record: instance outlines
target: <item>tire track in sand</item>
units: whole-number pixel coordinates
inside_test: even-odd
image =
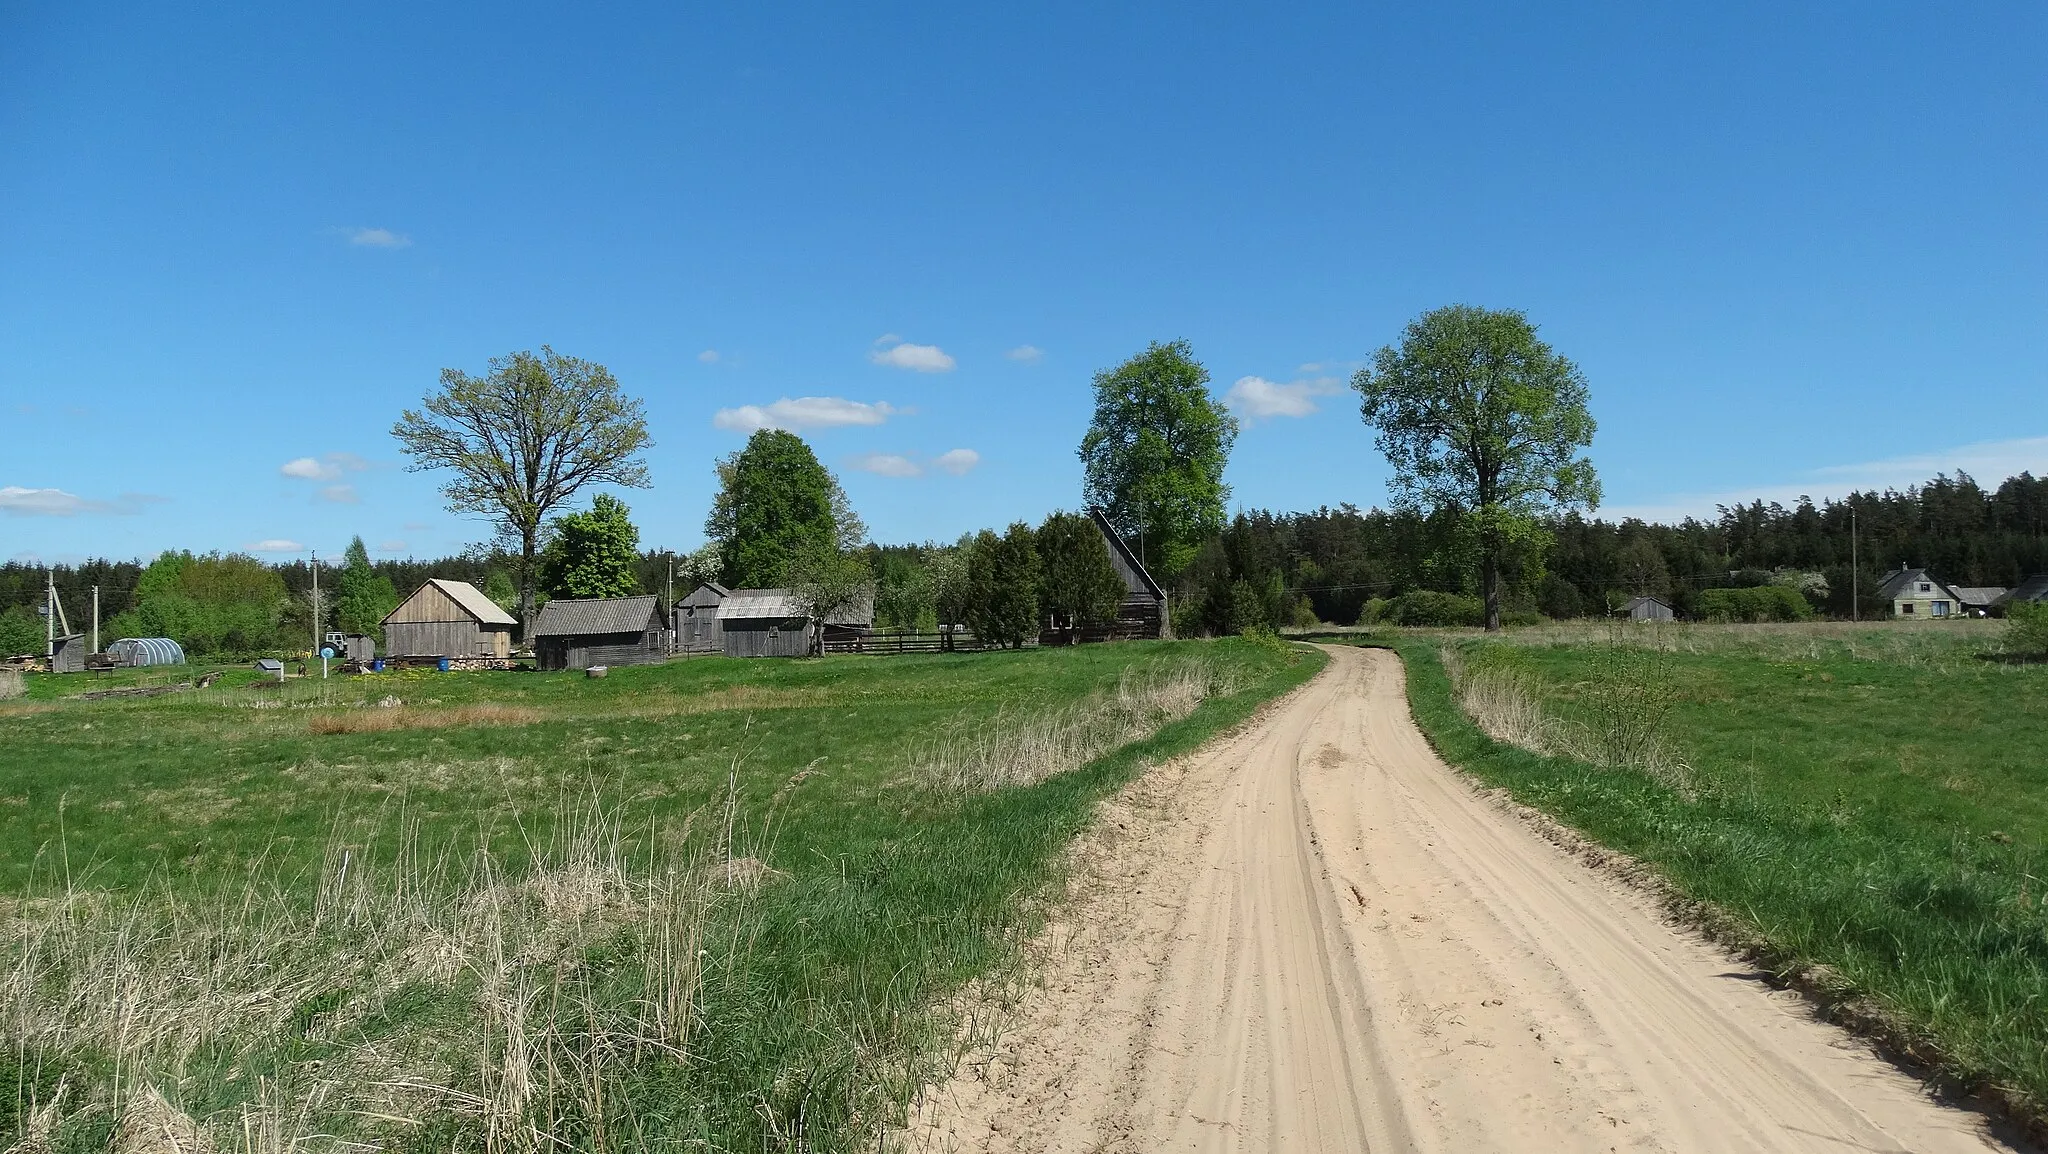
[[[1150,772],[1117,799],[1083,849],[1085,881],[1041,942],[1043,968],[998,1044],[927,1095],[900,1147],[923,1151],[1978,1151],[1997,1148],[1976,1116],[1941,1106],[1856,1039],[1813,1019],[1797,995],[1769,990],[1715,946],[1666,924],[1646,897],[1566,856],[1442,765],[1409,718],[1399,660],[1387,652],[1332,647],[1330,668],[1255,724],[1191,759]]]

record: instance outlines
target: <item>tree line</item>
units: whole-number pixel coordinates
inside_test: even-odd
[[[1171,593],[1173,631],[1188,636],[1322,623],[1482,624],[1606,615],[1632,596],[1657,596],[1688,616],[1882,615],[1876,587],[1898,565],[1925,566],[1953,584],[2010,586],[2048,568],[2048,482],[2023,472],[1988,490],[1966,475],[1788,507],[1757,502],[1671,525],[1598,519],[1599,481],[1585,450],[1594,436],[1586,378],[1518,312],[1455,305],[1422,314],[1353,377],[1362,417],[1394,470],[1390,508],[1226,512],[1231,491],[1223,478],[1238,429],[1187,341],[1160,342],[1094,377],[1093,420],[1079,448],[1083,504],[1099,509]],[[437,472],[450,511],[485,515],[496,535],[454,558],[372,561],[355,539],[316,612],[321,626],[364,632],[430,575],[469,581],[529,626],[548,597],[610,597],[716,580],[731,588],[790,587],[818,620],[871,595],[879,626],[909,629],[964,624],[992,643],[1015,644],[1044,628],[1077,630],[1114,614],[1108,553],[1087,517],[1075,512],[968,534],[951,543],[876,545],[837,480],[796,433],[767,428],[714,465],[720,482],[701,550],[687,554],[642,549],[626,503],[605,491],[579,511],[570,507],[589,486],[648,487],[645,411],[602,365],[543,350],[494,359],[484,377],[445,369],[438,389],[392,427],[412,469]],[[269,564],[244,555],[168,552],[148,563],[100,561],[54,569],[75,629],[99,585],[105,636],[166,635],[203,654],[295,648],[315,630],[309,562]],[[43,569],[17,562],[0,565],[0,651],[41,651]]]

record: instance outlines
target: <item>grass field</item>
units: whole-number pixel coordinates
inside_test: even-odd
[[[1721,929],[1789,972],[1812,966],[1824,986],[1876,1010],[1882,1028],[1965,1085],[1985,1087],[2037,1120],[2048,1095],[2048,664],[2017,664],[2000,652],[1997,622],[1923,624],[1526,629],[1497,641],[1439,636],[1401,638],[1416,717],[1450,760],[1603,843],[1652,864],[1685,895],[1711,903],[1726,920]]]
[[[142,699],[77,700],[76,692],[184,675],[33,678],[26,698],[0,703],[0,900],[12,961],[0,985],[0,1133],[44,1130],[55,1149],[98,1150],[162,1096],[227,1149],[342,1148],[352,1141],[397,1149],[868,1149],[913,1088],[948,1064],[959,1026],[942,1008],[952,992],[1010,959],[1093,802],[1148,760],[1189,748],[1315,672],[1320,656],[1272,644],[1137,643],[987,655],[745,662],[713,659],[614,670],[603,680],[556,674],[393,674],[265,686],[238,672],[214,687]]]

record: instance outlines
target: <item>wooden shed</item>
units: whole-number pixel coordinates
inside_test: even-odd
[[[51,651],[48,670],[53,673],[83,672],[86,667],[86,659],[89,647],[83,634],[58,635],[50,641]]]
[[[708,582],[701,585],[687,597],[677,602],[671,611],[675,651],[684,654],[722,653],[722,639],[717,611],[732,591],[714,582]]]
[[[586,669],[595,666],[616,666],[661,662],[669,656],[667,627],[656,596],[648,595],[623,598],[552,600],[543,606],[536,622],[533,646],[538,667],[545,670]]]
[[[1651,596],[1638,596],[1630,600],[1620,609],[1616,611],[1616,616],[1624,616],[1637,621],[1670,621],[1675,619],[1676,614],[1673,608],[1661,599]]]
[[[391,658],[458,657],[509,658],[513,651],[513,631],[518,623],[512,616],[468,582],[431,578],[383,619],[386,655]]]
[[[722,650],[729,657],[803,657],[811,652],[811,621],[808,608],[791,589],[738,589],[729,592],[717,610]],[[870,589],[848,606],[831,614],[824,623],[823,640],[828,645],[849,645],[873,630],[874,592]]]
[[[1108,628],[1083,630],[1082,640],[1149,639],[1166,639],[1172,637],[1166,594],[1099,508],[1090,508],[1090,516],[1108,544],[1112,562],[1126,586],[1126,595],[1119,608],[1116,621]]]

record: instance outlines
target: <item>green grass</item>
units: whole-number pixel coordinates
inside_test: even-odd
[[[745,662],[709,659],[613,670],[606,679],[542,673],[393,674],[262,687],[239,675],[209,690],[92,703],[65,696],[106,682],[35,677],[28,699],[0,704],[0,917],[12,924],[159,925],[161,967],[210,966],[251,940],[285,964],[310,940],[339,957],[392,922],[418,917],[424,934],[471,935],[477,917],[525,917],[503,935],[520,955],[434,982],[383,988],[376,975],[422,964],[409,953],[304,963],[338,985],[180,1056],[173,1069],[144,1069],[102,1040],[17,1026],[0,1061],[0,1135],[68,1070],[74,1103],[100,1100],[145,1076],[221,1134],[236,1134],[246,1104],[321,1062],[407,1060],[488,1018],[510,984],[539,982],[559,1064],[596,1087],[540,1126],[576,1148],[861,1149],[948,1060],[954,1025],[939,1007],[966,983],[1003,964],[1036,923],[1065,847],[1103,797],[1148,762],[1192,748],[1319,669],[1321,656],[1272,644],[1139,643],[986,655]],[[644,1019],[648,972],[674,945],[639,914],[578,916],[568,945],[549,938],[565,916],[492,878],[560,879],[592,860],[620,875],[605,902],[654,910],[665,861],[701,862],[709,855],[761,857],[776,873],[758,889],[710,886],[692,928],[706,949],[683,1040],[670,1050],[594,1043]],[[981,791],[931,788],[913,770],[920,761],[1009,736],[1048,716],[1114,700],[1121,678],[1201,661],[1223,689],[1151,735],[1037,784]],[[461,1106],[392,1127],[316,1110],[301,1121],[407,1148],[519,1148],[523,1140],[490,1131],[490,1108]],[[483,1051],[418,1056],[447,1085],[503,1088],[505,1056]],[[335,932],[336,869],[379,891],[361,928]],[[60,1147],[102,1144],[113,1115],[86,1110],[57,1134]],[[396,718],[427,727],[321,733]],[[591,1025],[565,1027],[564,990]],[[597,857],[575,855],[595,828],[605,834]],[[88,981],[57,963],[41,982]],[[180,933],[220,943],[178,952]],[[530,1100],[569,1100],[553,1083]]]
[[[1888,1033],[1965,1084],[1988,1088],[2034,1118],[2048,1099],[2048,829],[2048,665],[2014,664],[1997,651],[1998,633],[1960,623],[1946,631],[1891,626],[1701,627],[1619,633],[1624,647],[1662,649],[1645,660],[1623,661],[1603,630],[1528,631],[1502,641],[1411,636],[1394,642],[1406,660],[1414,716],[1447,759],[1599,841],[1654,865],[1684,894],[1717,908],[1728,932],[1789,973],[1818,964],[1825,985],[1876,1007]],[[1447,643],[1469,669],[1507,671],[1534,688],[1551,723],[1597,729],[1620,676],[1645,681],[1619,699],[1661,698],[1670,707],[1659,736],[1682,769],[1655,774],[1542,755],[1488,739],[1463,712],[1439,653]]]

